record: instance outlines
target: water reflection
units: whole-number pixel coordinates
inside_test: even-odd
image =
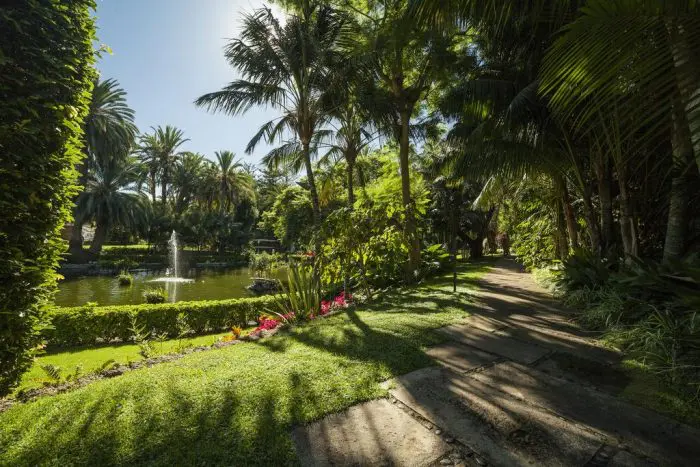
[[[166,271],[133,271],[134,281],[131,287],[120,287],[115,277],[95,276],[61,280],[54,302],[60,306],[76,306],[95,301],[101,305],[120,304],[134,304],[143,303],[143,292],[150,287],[164,287],[168,292],[168,301],[209,300],[255,296],[245,288],[252,283],[251,275],[247,267],[232,269],[191,269],[184,274],[189,282],[174,281],[155,283],[153,281],[164,276]],[[286,279],[286,271],[280,270],[275,274],[275,278]]]

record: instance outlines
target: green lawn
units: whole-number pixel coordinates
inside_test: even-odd
[[[484,264],[461,266],[459,292],[452,294],[450,274],[418,287],[387,293],[376,303],[301,327],[267,340],[189,355],[177,361],[130,372],[113,379],[100,381],[72,392],[17,406],[0,415],[0,465],[75,464],[103,465],[126,464],[189,465],[225,464],[230,465],[280,465],[297,463],[289,434],[292,424],[307,422],[344,409],[356,403],[385,395],[379,383],[389,377],[433,364],[423,349],[444,340],[434,329],[465,318],[473,281],[489,268]]]
[[[80,367],[80,373],[83,374],[98,370],[110,361],[121,364],[143,360],[143,358],[139,353],[139,347],[134,344],[121,344],[119,345],[107,345],[98,347],[74,348],[48,353],[37,358],[35,363],[30,370],[23,376],[22,381],[17,391],[25,389],[40,387],[46,382],[52,381],[40,366],[51,365],[59,367],[63,377],[75,373],[77,367]],[[227,333],[216,334],[187,338],[180,341],[176,339],[160,342],[155,340],[153,344],[156,354],[164,354],[177,352],[178,346],[194,346],[211,345]]]

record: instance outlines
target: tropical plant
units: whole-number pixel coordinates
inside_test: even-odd
[[[230,211],[232,207],[244,199],[255,200],[254,182],[251,176],[246,172],[241,169],[243,164],[235,161],[235,155],[230,151],[218,151],[215,153],[217,164],[217,177],[219,184],[219,199],[220,209],[226,212]]]
[[[321,300],[319,277],[307,266],[299,264],[290,264],[288,268],[288,278],[286,287],[281,281],[280,284],[282,294],[274,296],[273,306],[268,310],[286,321],[294,320],[306,321],[314,318],[319,315]]]
[[[134,189],[137,176],[136,169],[130,158],[125,161],[118,160],[112,161],[108,160],[97,162],[89,174],[85,189],[78,197],[76,205],[77,218],[80,222],[95,221],[96,228],[93,240],[89,249],[90,253],[96,254],[100,253],[111,226],[117,224],[132,228],[136,228],[146,224],[150,208],[145,197]]]
[[[105,80],[97,79],[94,83],[89,112],[84,122],[86,156],[79,168],[80,172],[79,184],[83,185],[87,184],[89,171],[93,169],[97,163],[98,159],[106,154],[126,154],[130,149],[138,131],[134,123],[134,111],[127,105],[125,92],[116,80],[111,79]],[[82,231],[82,224],[77,218],[72,226],[69,250],[75,259],[79,260],[82,255],[83,244]],[[76,213],[75,217],[80,218]]]
[[[416,225],[414,201],[411,196],[410,159],[411,118],[420,112],[420,102],[432,87],[436,78],[443,74],[451,58],[450,50],[451,36],[441,29],[423,27],[415,22],[408,7],[409,3],[403,0],[394,0],[378,3],[368,2],[358,9],[349,1],[339,2],[354,13],[359,27],[354,37],[356,41],[353,54],[359,56],[358,62],[363,64],[365,70],[373,76],[375,84],[374,90],[364,91],[372,95],[378,126],[394,139],[399,148],[398,155],[401,177],[401,197],[406,213],[404,226],[409,244],[409,269],[416,272],[420,265],[420,244]]]
[[[184,135],[183,131],[167,124],[166,127],[151,128],[152,133],[143,135],[140,140],[139,154],[143,163],[147,168],[152,202],[156,203],[156,184],[160,184],[161,192],[161,202],[164,207],[167,201],[168,187],[176,170],[177,164],[183,153],[178,150],[180,146],[189,140]]]
[[[246,152],[252,152],[262,139],[271,144],[282,139],[286,132],[293,138],[271,152],[265,157],[269,164],[276,165],[292,162],[299,168],[304,167],[311,197],[315,223],[320,220],[320,208],[312,164],[312,144],[315,132],[324,124],[328,117],[322,105],[322,98],[329,82],[329,71],[335,64],[340,63],[337,47],[343,28],[342,18],[332,9],[318,1],[305,1],[297,13],[288,15],[283,23],[267,8],[258,9],[251,14],[244,15],[241,39],[232,39],[225,49],[225,56],[229,63],[241,73],[242,78],[232,82],[220,91],[203,95],[195,101],[196,105],[233,115],[244,113],[254,106],[267,105],[283,113],[280,117],[263,125],[247,146]]]
[[[38,327],[56,284],[55,270],[66,246],[61,237],[61,230],[71,219],[71,206],[78,192],[75,167],[85,158],[82,152],[83,124],[89,110],[91,91],[96,74],[93,66],[95,30],[92,0],[68,0],[61,2],[5,2],[0,10],[0,29],[2,33],[0,44],[0,95],[0,138],[3,154],[0,158],[0,172],[2,176],[0,230],[0,302],[0,397],[9,394],[33,361],[33,349],[39,344]]]

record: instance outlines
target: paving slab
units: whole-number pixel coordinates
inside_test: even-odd
[[[473,314],[467,318],[466,322],[469,326],[477,328],[484,331],[491,332],[504,329],[508,327],[506,323],[490,317],[477,314]]]
[[[687,465],[698,466],[700,459],[700,430],[677,422],[653,411],[630,404],[609,394],[546,374],[529,367],[513,362],[507,362],[494,365],[480,372],[468,376],[495,390],[555,413],[600,434],[609,440],[617,440],[608,444],[620,444],[629,446],[631,451],[654,460],[663,465]]]
[[[301,464],[305,466],[376,466],[428,466],[435,462],[451,450],[451,446],[400,408],[385,399],[381,399],[352,407],[345,412],[331,415],[310,425],[297,427],[291,433]]]
[[[437,361],[441,364],[459,372],[467,372],[483,366],[497,360],[499,357],[493,354],[484,352],[472,347],[453,342],[449,342],[430,348],[425,353]]]
[[[622,358],[619,352],[596,345],[589,339],[585,339],[569,333],[532,325],[523,320],[517,327],[513,326],[496,331],[495,333],[502,336],[514,338],[526,342],[531,343],[550,350],[577,355],[591,360],[595,360],[607,365],[618,364]]]
[[[583,465],[592,458],[605,441],[599,436],[548,412],[534,407],[518,399],[497,391],[475,379],[443,368],[427,368],[395,379],[392,395],[438,426],[447,431],[459,441],[482,456],[489,465],[498,466],[534,465],[541,466],[562,466]]]
[[[457,342],[519,362],[529,364],[534,362],[549,352],[548,349],[535,345],[511,338],[509,336],[485,331],[472,327],[467,324],[450,325],[438,330]]]

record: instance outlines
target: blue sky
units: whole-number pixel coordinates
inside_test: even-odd
[[[183,145],[184,149],[200,152],[212,159],[215,150],[226,149],[234,151],[243,161],[256,163],[270,148],[260,144],[254,155],[245,155],[244,149],[251,136],[265,122],[277,116],[273,109],[253,109],[243,116],[232,117],[222,114],[211,114],[193,105],[193,101],[202,94],[217,90],[237,77],[234,70],[223,58],[223,48],[227,39],[238,35],[241,11],[249,12],[263,4],[262,0],[98,0],[97,15],[99,41],[112,49],[112,55],[105,55],[98,64],[102,79],[115,78],[127,92],[129,105],[135,110],[137,126],[143,133],[153,126],[170,124],[182,129],[191,141]]]

